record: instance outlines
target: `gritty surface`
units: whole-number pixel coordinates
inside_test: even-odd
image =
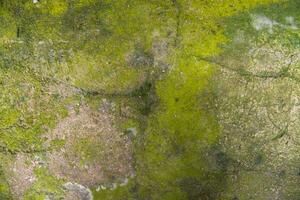
[[[53,140],[57,139],[65,141],[65,145],[60,150],[47,153],[47,156],[49,164],[49,170],[58,177],[64,179],[78,183],[87,186],[92,186],[102,181],[112,178],[117,179],[124,176],[128,176],[132,172],[131,159],[131,145],[129,140],[115,127],[114,116],[108,113],[97,111],[92,111],[88,106],[81,106],[76,113],[75,111],[71,112],[69,116],[60,122],[56,128],[48,135],[49,139]]]

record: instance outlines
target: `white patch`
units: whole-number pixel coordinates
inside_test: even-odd
[[[114,190],[118,187],[117,183],[113,183],[111,188],[109,189]]]
[[[126,177],[120,185],[122,187],[127,185],[129,181],[128,177],[127,179]]]
[[[255,30],[260,30],[267,29],[269,33],[273,33],[273,28],[274,26],[278,26],[283,28],[286,29],[290,29],[297,30],[298,28],[295,22],[294,17],[290,16],[285,17],[286,24],[282,24],[277,22],[277,21],[269,19],[269,18],[263,15],[253,15],[251,16],[252,20],[252,26],[253,26]]]
[[[65,189],[73,192],[76,192],[76,194],[80,195],[81,199],[92,200],[93,200],[93,196],[91,190],[88,188],[81,185],[77,183],[68,182],[63,185]]]
[[[270,19],[267,17],[263,15],[253,15],[251,16],[252,20],[252,26],[257,30],[268,29],[269,33],[272,33],[273,31],[273,26],[278,25],[279,25],[279,23],[275,21]]]
[[[39,0],[33,0],[34,5],[35,4],[39,2]]]
[[[295,24],[294,17],[290,16],[289,16],[285,17],[285,18],[287,25],[288,23],[287,27],[293,29],[294,30],[298,29],[297,25]]]

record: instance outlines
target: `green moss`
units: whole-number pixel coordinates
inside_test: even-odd
[[[62,148],[65,144],[66,143],[65,140],[55,139],[56,140],[52,140],[50,144],[52,150],[53,149],[58,149]]]
[[[50,174],[46,168],[40,167],[42,168],[36,168],[35,171],[36,181],[26,192],[24,196],[24,200],[43,200],[47,197],[56,200],[62,199],[64,194],[62,187],[63,182],[62,181],[57,179]]]
[[[227,191],[229,191],[227,196],[225,194],[223,198],[227,200],[231,199],[236,196],[239,199],[244,200],[255,199],[259,200],[263,200],[267,198],[273,198],[274,196],[274,191],[272,191],[272,188],[276,187],[276,181],[277,180],[268,178],[268,175],[264,173],[256,172],[248,172],[242,171],[240,173],[238,181],[234,180],[230,180],[228,185],[229,187]],[[268,184],[264,184],[266,180],[268,180]]]
[[[74,144],[73,151],[73,152],[78,155],[81,159],[81,161],[83,164],[88,162],[92,162],[96,160],[101,160],[101,159],[103,155],[103,148],[102,144],[99,143],[99,141],[95,141],[95,139],[93,138],[83,138],[79,140]]]
[[[12,199],[10,189],[5,177],[3,172],[1,167],[0,172],[0,199],[7,200],[8,200]]]
[[[124,130],[128,129],[129,128],[135,127],[139,127],[139,122],[137,120],[131,119],[129,119],[125,121],[121,124],[121,128]]]
[[[243,41],[239,42],[249,42],[251,37],[251,42],[265,42],[284,41],[288,43],[294,44],[297,49],[299,40],[297,39],[299,32],[297,29],[291,28],[291,24],[287,21],[287,17],[292,17],[295,24],[294,25],[298,26],[298,22],[300,19],[299,13],[297,8],[299,7],[299,2],[289,0],[281,3],[276,3],[265,6],[262,5],[250,10],[252,12],[246,12],[226,18],[223,22],[225,26],[225,35],[232,41],[236,37],[238,33],[243,34]],[[253,24],[252,25],[253,19],[258,16],[266,17],[282,25],[273,25],[271,33],[268,27],[263,27],[259,30],[254,29]]]
[[[67,115],[67,111],[63,102],[50,95],[43,92],[42,87],[42,83],[37,80],[30,74],[20,72],[17,70],[5,70],[1,69],[0,74],[2,84],[0,86],[2,92],[0,95],[0,104],[1,102],[0,110],[1,114],[0,123],[1,130],[0,128],[1,135],[0,137],[2,145],[11,152],[20,151],[42,150],[43,140],[40,135],[46,132],[46,128],[52,128],[56,125],[57,120]]]
[[[0,137],[1,145],[13,152],[34,150],[43,150],[43,140],[41,135],[56,125],[59,120],[67,115],[66,104],[82,101],[81,97],[65,99],[56,94],[52,95],[45,92],[47,88],[46,77],[57,79],[84,89],[111,94],[126,94],[142,86],[148,79],[148,74],[151,70],[152,64],[133,64],[128,61],[131,54],[140,50],[151,59],[152,48],[155,37],[171,39],[168,45],[170,49],[169,59],[172,63],[172,69],[160,80],[150,86],[142,87],[130,101],[134,108],[134,112],[140,112],[144,130],[137,140],[135,154],[136,158],[138,199],[191,199],[196,198],[216,199],[218,191],[224,189],[222,179],[224,175],[222,171],[212,172],[206,162],[205,156],[209,149],[217,143],[220,133],[215,113],[203,104],[211,93],[209,85],[214,74],[213,65],[196,59],[197,56],[213,57],[219,55],[222,51],[221,45],[229,41],[230,36],[229,32],[238,28],[222,26],[224,19],[237,13],[247,11],[254,6],[276,2],[272,0],[247,0],[201,1],[193,0],[188,2],[183,0],[171,1],[97,1],[91,0],[69,1],[59,0],[45,1],[33,5],[31,1],[4,1],[0,9],[2,20],[0,42],[4,46],[0,48],[1,64],[0,75],[1,79],[0,90]],[[48,173],[46,169],[42,168],[35,171],[39,181],[26,193],[26,199],[43,199],[50,194],[57,198],[61,197],[60,182]],[[101,147],[96,141],[86,138],[77,143],[74,148],[86,162],[101,157]],[[104,199],[130,199],[131,188],[120,188],[115,191],[102,191],[94,195]],[[85,98],[94,110],[100,107],[100,97]],[[293,31],[288,39],[295,47],[299,46],[296,36],[300,34]],[[160,104],[153,110],[150,95],[156,93]],[[122,124],[121,129],[138,125],[134,119],[130,119]],[[243,16],[236,25],[241,26],[249,22],[249,16]],[[65,141],[53,141],[53,147],[58,148],[63,145]],[[123,100],[117,103],[121,109]],[[297,13],[297,5],[292,12]],[[149,117],[145,124],[145,115]],[[267,14],[273,16],[271,10]]]
[[[290,55],[296,55],[299,51],[299,44],[300,40],[299,33],[299,29],[293,29],[288,23],[287,18],[292,18],[296,26],[299,26],[300,16],[298,10],[300,5],[298,1],[283,1],[285,2],[264,6],[260,6],[247,12],[236,15],[225,20],[226,26],[225,33],[231,42],[224,46],[224,53],[222,56],[223,61],[227,62],[227,60],[241,63],[246,67],[243,69],[239,69],[238,74],[249,78],[247,82],[254,85],[252,89],[247,89],[244,94],[249,94],[249,91],[258,89],[260,84],[266,84],[271,79],[255,79],[249,71],[254,64],[247,65],[256,59],[264,64],[258,64],[267,71],[256,71],[257,75],[261,77],[272,75],[272,71],[278,67],[282,68],[279,72],[286,76],[292,76],[297,77],[299,76],[297,68],[298,62]],[[268,147],[263,147],[266,149],[258,154],[254,152],[261,147],[253,142],[249,135],[245,134],[242,139],[245,144],[250,146],[245,152],[238,150],[232,150],[236,155],[245,154],[242,160],[239,156],[233,155],[233,159],[241,160],[246,163],[248,159],[254,165],[259,165],[259,168],[252,171],[239,166],[235,167],[239,170],[237,177],[233,178],[229,177],[226,190],[222,199],[231,199],[235,198],[243,200],[254,199],[272,199],[276,198],[283,199],[297,199],[297,194],[299,194],[298,180],[294,167],[294,162],[286,159],[278,171],[273,171],[269,165],[277,166],[277,158],[273,159]],[[284,85],[293,84],[292,80],[278,79],[270,81],[272,88],[267,89],[266,93],[262,96],[257,95],[253,98],[270,98],[277,89],[280,93],[273,95],[277,98],[282,98],[282,89],[277,88],[276,81],[283,81]],[[272,28],[266,27],[256,30],[252,23],[255,17],[261,17],[265,20],[272,20],[277,22]],[[279,140],[286,133],[283,131],[278,133],[271,133],[271,139]],[[249,56],[249,51],[261,48],[263,49],[254,58]],[[290,65],[289,69],[284,68],[286,64],[284,60],[291,60],[296,61]],[[272,69],[268,69],[264,67],[274,59],[273,65],[276,66]],[[248,126],[250,117],[246,122],[241,122],[241,124]],[[260,103],[269,101],[259,99]],[[278,56],[272,52],[280,52]],[[280,116],[276,116],[276,119],[281,120]],[[271,107],[271,102],[265,104]],[[271,55],[269,59],[266,55]],[[234,89],[229,93],[234,93]],[[287,150],[292,147],[286,147]],[[243,102],[240,106],[244,106]],[[237,92],[242,94],[242,91]]]
[[[181,9],[180,16],[182,19],[179,23],[179,34],[180,44],[174,56],[174,67],[167,76],[156,84],[156,93],[160,101],[159,106],[151,116],[148,121],[148,126],[143,137],[144,141],[143,145],[137,145],[136,157],[137,159],[137,181],[139,185],[141,199],[194,199],[198,198],[209,199],[217,199],[219,194],[226,186],[223,181],[225,174],[220,170],[212,171],[206,161],[205,153],[217,143],[220,133],[216,116],[213,111],[207,106],[203,106],[203,102],[210,98],[205,96],[213,93],[212,91],[208,91],[211,78],[214,74],[213,65],[207,62],[197,60],[195,56],[212,57],[222,53],[220,46],[228,40],[224,32],[224,27],[219,24],[220,20],[224,17],[230,16],[239,11],[244,11],[258,4],[271,2],[273,1],[241,1],[205,2],[193,1],[188,4],[183,1],[178,1]],[[190,187],[185,187],[188,182]]]
[[[85,100],[90,108],[91,108],[96,111],[98,111],[102,103],[102,98],[104,97],[100,96],[86,96]]]
[[[74,84],[79,87],[94,91],[105,91],[105,93],[124,93],[129,92],[137,87],[143,83],[145,74],[142,70],[134,69],[129,68],[125,66],[114,66],[113,64],[109,65],[105,64],[105,61],[92,58],[88,59],[88,56],[80,56],[77,61],[73,65],[72,71],[70,75],[74,80]]]

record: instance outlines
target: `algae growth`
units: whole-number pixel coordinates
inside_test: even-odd
[[[299,102],[300,20],[300,4],[295,0],[225,0],[221,1],[205,0],[134,1],[90,0],[1,0],[0,5],[0,163],[0,199],[67,199],[153,200],[157,199],[176,200],[240,200],[261,199],[296,200],[300,199],[299,152],[299,122],[298,107]]]

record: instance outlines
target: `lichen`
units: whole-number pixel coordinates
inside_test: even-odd
[[[230,107],[224,112],[220,112],[218,99],[223,97],[224,102],[230,97],[229,105],[234,106],[244,82],[260,79],[298,79],[291,72],[272,64],[285,62],[286,52],[281,52],[282,60],[267,53],[274,48],[284,49],[288,46],[293,51],[299,50],[299,5],[296,1],[259,0],[187,1],[183,0],[161,1],[108,1],[84,0],[76,1],[54,0],[42,0],[36,3],[29,1],[6,0],[1,3],[0,46],[0,149],[6,159],[22,154],[43,154],[48,164],[37,165],[35,171],[37,180],[25,194],[25,199],[58,199],[64,196],[61,178],[95,187],[99,183],[113,184],[133,172],[133,163],[136,173],[128,185],[110,190],[93,191],[96,199],[221,199],[236,199],[237,192],[242,199],[251,199],[250,191],[257,191],[259,185],[263,185],[262,179],[255,185],[256,180],[265,176],[259,173],[255,176],[242,170],[239,178],[241,187],[237,189],[229,176],[231,172],[228,166],[237,167],[236,157],[243,156],[243,152],[236,152],[228,147],[226,152],[222,142],[226,131],[221,117],[229,113],[232,120],[238,120],[240,127],[248,127],[243,115],[239,119],[240,105]],[[247,140],[247,145],[240,147],[254,153],[247,162],[260,166],[270,157],[259,154],[254,144]],[[257,49],[251,56],[259,60],[264,57],[270,67],[261,67],[261,62],[249,68],[230,66],[240,61],[250,64],[255,61],[247,56],[251,45]],[[298,182],[292,178],[284,192],[295,196],[300,192],[293,185]],[[4,174],[0,176],[0,192],[9,193]],[[272,141],[277,141],[287,135],[284,128],[272,137]],[[261,199],[270,193],[269,189],[258,193],[254,198]],[[226,95],[220,97],[219,88],[232,87]],[[230,81],[220,75],[225,70],[231,70],[227,75]],[[255,46],[267,41],[271,47]],[[273,86],[285,85],[278,81]],[[289,33],[282,35],[283,29]],[[224,64],[224,57],[229,60]],[[265,122],[264,117],[259,123]],[[236,108],[238,113],[232,113]]]

